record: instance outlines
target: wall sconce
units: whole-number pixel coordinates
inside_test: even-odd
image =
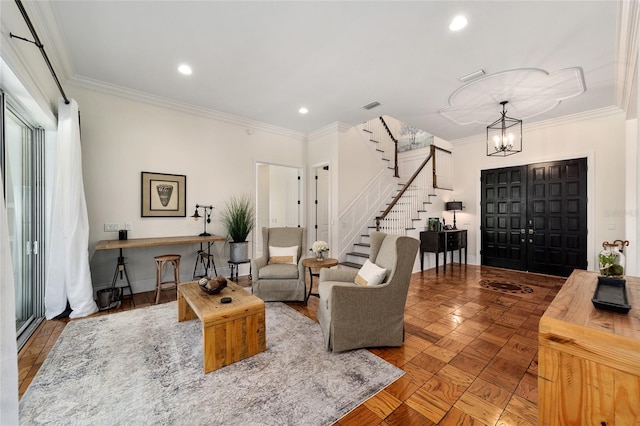
[[[197,222],[199,218],[204,217],[203,224],[204,222],[204,228],[203,233],[199,234],[199,236],[209,236],[212,234],[207,233],[207,223],[211,223],[211,219],[210,219],[213,207],[212,205],[207,206],[196,204],[196,208],[194,213],[191,217]],[[197,210],[201,208],[204,210],[204,214],[202,217]]]
[[[505,107],[508,101],[502,101],[502,114],[501,118],[497,120],[487,127],[487,156],[505,156],[514,154],[522,151],[522,121],[514,118],[507,117]]]
[[[456,222],[456,217],[455,212],[458,210],[462,211],[461,210],[463,209],[462,202],[458,201],[453,201],[449,202],[445,202],[445,209],[448,211],[453,211],[453,225],[452,229],[457,231]]]

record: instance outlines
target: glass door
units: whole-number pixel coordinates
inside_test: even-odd
[[[9,110],[6,110],[5,141],[5,191],[10,243],[12,256],[16,303],[16,325],[18,336],[34,319],[34,312],[31,259],[33,249],[32,240],[32,200],[31,163],[32,129]]]
[[[14,279],[15,295],[16,330],[18,338],[18,347],[21,347],[42,319],[44,315],[44,254],[41,246],[44,229],[44,161],[43,153],[44,141],[44,130],[31,125],[25,116],[6,102],[6,95],[0,93],[2,102],[0,119],[2,140],[1,161],[5,200]]]

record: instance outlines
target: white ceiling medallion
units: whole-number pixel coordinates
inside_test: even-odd
[[[516,69],[488,75],[473,81],[457,89],[449,98],[449,106],[438,110],[439,114],[460,125],[466,125],[474,123],[489,124],[494,121],[499,109],[500,101],[509,100],[509,113],[523,120],[545,113],[556,107],[562,101],[579,95],[585,92],[586,88],[582,68],[576,67],[549,73],[544,70],[532,68]]]

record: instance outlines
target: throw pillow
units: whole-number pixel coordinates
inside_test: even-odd
[[[269,246],[269,254],[270,256],[268,262],[270,264],[282,263],[287,264],[292,264],[297,265],[298,246],[287,247],[283,247]]]
[[[362,286],[368,286],[381,284],[384,279],[386,274],[386,269],[378,266],[367,259],[364,264],[359,271],[355,279],[355,283]]]

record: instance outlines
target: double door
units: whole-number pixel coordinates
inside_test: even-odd
[[[587,165],[586,158],[542,163],[481,171],[482,265],[563,276],[569,276],[574,269],[587,269],[587,190],[586,179]]]

